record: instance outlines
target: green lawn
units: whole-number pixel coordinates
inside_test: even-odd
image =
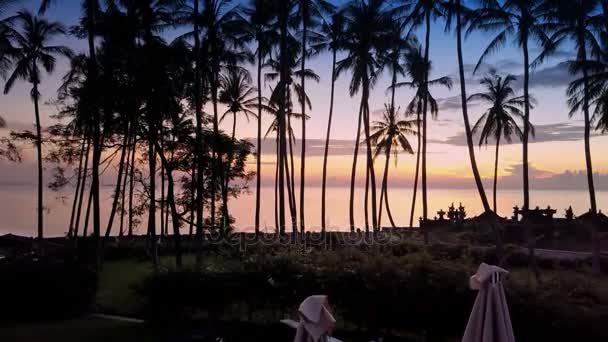
[[[111,320],[87,318],[73,320],[29,323],[4,323],[0,324],[0,341],[5,342],[94,342],[110,341],[112,342],[133,341],[140,341],[144,342],[153,341],[160,341],[159,335],[149,326],[145,324],[121,322]]]

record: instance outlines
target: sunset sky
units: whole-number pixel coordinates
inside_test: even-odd
[[[569,120],[564,89],[571,78],[560,62],[572,57],[566,50],[539,68],[531,76],[531,92],[538,101],[531,114],[531,122],[537,126],[537,136],[530,146],[532,188],[581,188],[585,186],[584,179],[579,173],[584,170],[583,135],[582,125],[579,116]],[[438,88],[432,90],[440,105],[439,119],[429,123],[429,186],[465,188],[472,186],[469,158],[466,152],[458,86],[455,40],[452,34],[444,33],[442,21],[433,24],[430,50],[433,63],[433,77],[452,75],[455,87],[450,91]],[[329,168],[329,183],[337,186],[347,184],[351,168],[353,141],[356,131],[359,96],[350,99],[348,92],[349,74],[345,74],[337,81],[332,145]],[[327,122],[330,88],[331,58],[326,53],[309,61],[309,66],[322,77],[319,85],[308,81],[307,88],[313,106],[307,126],[307,136],[309,147],[307,163],[308,184],[320,183],[323,143]],[[29,85],[20,82],[10,94],[1,96],[1,114],[8,122],[8,130],[29,129],[34,120],[32,104],[29,97]],[[520,188],[521,144],[504,145],[501,151],[500,165],[501,187]],[[479,91],[478,80],[484,73],[483,69],[476,75],[471,74],[472,67],[491,38],[491,34],[474,33],[465,41],[464,57],[467,64],[468,94]],[[43,78],[42,86],[43,102],[47,102],[42,108],[42,122],[46,126],[54,121],[49,116],[56,112],[56,107],[47,103],[53,100],[61,77],[66,71],[67,63],[62,59],[53,75]],[[494,55],[486,69],[493,67],[503,74],[508,73],[519,76],[523,73],[520,51],[512,44]],[[592,137],[593,160],[599,189],[608,189],[608,160],[604,157],[608,144],[608,137]],[[74,24],[80,15],[79,1],[58,1],[47,16],[68,25]],[[401,154],[396,168],[391,167],[390,184],[408,184],[412,183],[415,161],[415,157]],[[23,165],[18,166],[0,162],[0,171],[3,175],[3,182],[22,182],[35,170],[25,168],[32,162],[26,160]],[[383,103],[389,100],[386,90],[390,79],[385,74],[371,94],[370,108],[376,112],[383,108]],[[270,184],[274,175],[273,138],[264,143],[263,175],[265,183]],[[490,178],[492,174],[494,149],[483,147],[476,150],[483,177]],[[237,126],[237,135],[244,138],[255,138],[255,121],[248,123],[243,117]],[[85,51],[85,42],[70,37],[56,42],[68,45],[79,51]],[[413,95],[412,90],[398,90],[397,103],[404,107]],[[40,0],[24,0],[20,6],[36,11]],[[469,109],[475,121],[484,108],[474,103]],[[173,38],[178,32],[170,30],[164,34],[167,39]],[[271,119],[267,115],[262,122],[265,131]],[[538,54],[538,48],[534,45],[531,56]],[[299,122],[294,131],[299,138]],[[266,84],[264,91],[268,94],[270,84]],[[376,165],[384,165],[381,158]],[[415,136],[410,140],[415,146]]]

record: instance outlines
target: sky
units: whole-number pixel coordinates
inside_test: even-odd
[[[530,144],[531,184],[532,188],[584,188],[584,160],[582,123],[579,116],[569,119],[565,92],[566,86],[572,78],[560,62],[572,56],[567,50],[538,68],[531,75],[531,92],[538,102],[531,113],[531,121],[536,127],[536,138]],[[455,39],[452,33],[444,33],[443,21],[432,25],[430,55],[433,65],[432,77],[451,76],[454,82],[453,90],[431,89],[440,106],[439,118],[428,123],[429,152],[428,163],[429,187],[471,188],[473,184],[466,144],[460,104]],[[330,185],[341,186],[348,184],[350,173],[360,94],[351,98],[348,93],[349,74],[344,74],[336,83],[335,106],[328,176]],[[310,59],[307,64],[321,76],[320,83],[307,82],[307,89],[313,105],[307,125],[307,180],[310,185],[320,184],[323,146],[327,123],[330,91],[331,58],[327,53]],[[510,44],[490,58],[487,65],[476,75],[471,74],[472,68],[493,35],[489,33],[472,33],[465,41],[463,51],[466,67],[467,89],[469,94],[480,91],[479,78],[493,66],[502,74],[509,73],[522,79],[522,55],[517,46]],[[0,114],[6,119],[9,127],[0,133],[5,135],[8,131],[31,128],[34,119],[28,84],[20,83],[7,95],[0,95]],[[521,187],[521,145],[515,142],[501,147],[499,162],[500,183],[502,187],[517,189]],[[53,123],[51,116],[58,111],[52,104],[61,77],[67,69],[67,61],[61,59],[53,75],[43,77],[41,90],[44,103],[41,108],[43,126]],[[598,135],[592,138],[592,155],[599,189],[608,189],[608,161],[603,153],[608,147],[608,138]],[[75,24],[80,14],[80,0],[58,0],[47,14],[48,18],[62,22],[67,26]],[[401,154],[396,165],[391,162],[390,185],[410,185],[413,180],[415,156]],[[0,161],[0,172],[3,176],[2,182],[27,182],[29,176],[34,174],[33,162],[27,158],[21,165],[11,165]],[[389,99],[386,89],[389,84],[389,76],[384,74],[371,93],[370,107],[374,113],[372,120],[378,119],[380,110]],[[482,176],[487,179],[492,178],[494,162],[494,146],[475,148]],[[271,139],[262,144],[263,171],[264,184],[272,184],[274,173],[273,143]],[[255,138],[256,122],[242,119],[237,124],[237,136],[244,138]],[[68,45],[77,51],[86,51],[86,42],[72,37],[59,39],[56,43]],[[397,94],[397,105],[404,108],[411,98],[414,92],[400,89]],[[484,112],[484,106],[474,102],[469,108],[472,124]],[[37,10],[40,0],[23,0],[15,7]],[[539,53],[539,48],[533,45],[531,49],[532,58]],[[268,128],[271,118],[263,117],[263,128]],[[263,91],[268,94],[270,84],[265,84]],[[299,122],[294,133],[300,138]],[[166,37],[175,36],[176,32],[165,32]],[[385,165],[381,156],[376,165]],[[516,89],[521,94],[521,80]],[[223,127],[227,130],[231,123],[224,123]],[[362,163],[357,163],[361,166],[359,175],[363,174]],[[411,143],[415,146],[415,137],[411,137]]]

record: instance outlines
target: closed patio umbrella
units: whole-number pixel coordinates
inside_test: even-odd
[[[462,341],[463,342],[515,342],[512,326],[503,286],[502,281],[503,276],[509,272],[499,267],[482,263],[479,267],[475,275],[470,278],[470,285],[471,289],[479,291],[472,310]]]
[[[328,302],[327,296],[323,295],[315,295],[307,298],[302,302],[298,310],[300,320],[299,324],[290,320],[283,320],[282,322],[296,328],[296,335],[293,342],[315,342],[338,341],[327,336],[333,331],[336,322],[330,310]]]

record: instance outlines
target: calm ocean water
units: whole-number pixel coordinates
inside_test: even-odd
[[[0,234],[9,233],[34,236],[36,227],[36,197],[35,186],[1,186],[0,191]],[[549,205],[557,210],[557,216],[563,216],[566,208],[571,204],[576,215],[588,210],[588,193],[584,190],[531,190],[531,205],[545,208]],[[60,236],[67,232],[72,201],[72,192],[52,192],[46,189],[45,200],[45,236]],[[465,206],[468,216],[473,216],[481,212],[481,204],[475,189],[429,189],[429,201],[430,217],[434,217],[439,209],[446,210],[453,201],[456,207],[461,203]],[[328,224],[334,230],[348,230],[349,189],[342,187],[332,187],[327,190],[327,212]],[[232,201],[230,205],[231,214],[235,217],[237,229],[245,231],[253,230],[255,207],[255,194],[252,188],[252,192]],[[412,193],[411,189],[389,188],[389,200],[394,219],[398,225],[408,226]],[[320,187],[311,187],[306,190],[306,225],[313,230],[320,226]],[[271,186],[262,188],[261,223],[262,228],[272,232],[274,224],[274,190]],[[521,205],[522,196],[521,191],[511,190],[501,190],[498,199],[498,211],[501,216],[512,216],[512,206]],[[102,228],[107,224],[107,214],[111,205],[112,188],[106,187],[102,193]],[[355,208],[357,225],[362,226],[364,222],[363,201],[364,188],[357,188]],[[602,191],[597,193],[599,207],[608,209],[608,192]],[[120,215],[115,218],[114,232],[118,230]],[[421,213],[420,201],[415,216],[419,217]],[[143,217],[141,227],[145,227],[146,221]],[[385,214],[382,222],[389,223]],[[145,228],[139,228],[140,233]]]

